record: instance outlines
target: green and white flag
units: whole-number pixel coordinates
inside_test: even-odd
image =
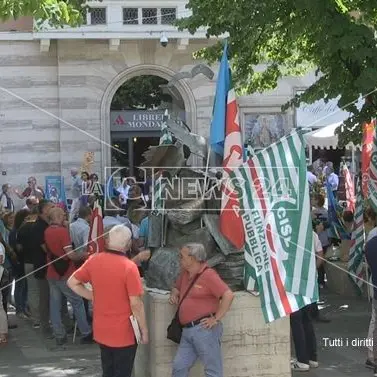
[[[363,284],[364,278],[363,272],[364,252],[364,243],[365,239],[364,230],[363,207],[363,201],[361,183],[359,179],[357,183],[356,196],[356,204],[354,218],[354,225],[351,240],[351,247],[349,252],[348,271],[351,273],[350,276],[351,279],[358,288],[361,294],[361,289]]]
[[[295,132],[257,154],[239,168],[235,169],[232,177],[236,182],[240,203],[240,213],[243,219],[246,239],[245,246],[245,284],[248,288],[252,286],[257,287],[260,294],[262,309],[266,323],[270,322],[288,315],[313,302],[318,301],[318,290],[316,264],[313,243],[313,233],[310,212],[310,204],[308,182],[306,176],[306,164],[304,144],[301,133]]]
[[[244,276],[247,276],[247,281],[245,278],[245,286],[246,290],[256,296],[260,295],[259,294],[258,286],[257,281],[256,267],[254,264],[254,259],[249,258],[245,258],[246,262],[245,265]],[[246,154],[246,161],[250,160],[254,157],[255,153],[251,143],[247,143]]]
[[[164,115],[163,118],[163,122],[161,128],[161,135],[159,143],[159,145],[169,145],[173,144],[173,140],[172,135],[167,125],[168,115],[168,111],[166,110]]]

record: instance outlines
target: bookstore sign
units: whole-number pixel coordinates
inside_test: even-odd
[[[110,115],[111,127],[111,131],[156,131],[160,130],[163,122],[164,111],[142,111],[138,110],[132,111],[111,111]]]

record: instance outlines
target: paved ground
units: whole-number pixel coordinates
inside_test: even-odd
[[[85,377],[97,377],[101,376],[101,372],[98,348],[96,345],[79,345],[79,338],[74,345],[72,341],[72,334],[69,338],[69,343],[63,347],[57,347],[54,340],[45,340],[40,334],[39,330],[33,329],[29,321],[19,319],[12,315],[9,322],[18,324],[18,329],[10,330],[9,343],[6,347],[0,348],[0,377],[66,377],[70,376]]]
[[[6,347],[0,348],[0,377],[66,377],[70,376],[85,377],[101,377],[100,361],[98,355],[98,349],[95,345],[87,346],[75,345],[71,342],[64,348],[57,349],[53,341],[43,341],[37,330],[32,329],[29,323],[11,316],[11,322],[17,321],[19,328],[10,331],[10,344]],[[369,304],[365,299],[347,298],[331,295],[326,295],[323,311],[332,319],[331,323],[316,324],[319,349],[319,355],[320,367],[305,374],[309,377],[342,377],[355,375],[359,377],[372,376],[372,371],[364,367],[366,356],[365,348],[351,342],[366,339],[370,312]],[[324,338],[337,339],[343,339],[343,345],[333,346]]]
[[[332,320],[331,323],[320,323],[315,325],[318,345],[320,367],[311,371],[305,375],[312,377],[342,377],[354,375],[361,377],[373,375],[373,371],[364,367],[367,354],[366,348],[360,342],[365,342],[368,330],[370,317],[370,304],[364,299],[345,297],[334,295],[327,295],[323,297],[324,303],[321,313],[325,313],[328,318]],[[303,373],[296,372],[295,375]]]

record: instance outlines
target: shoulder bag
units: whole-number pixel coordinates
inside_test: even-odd
[[[54,254],[49,250],[49,256],[55,270],[60,277],[62,277],[65,275],[68,270],[70,266],[70,260],[65,259],[66,256],[64,255],[60,257],[59,257]]]
[[[197,280],[208,268],[207,266],[202,272],[195,277],[187,289],[185,293],[179,303],[176,313],[167,329],[167,339],[168,339],[178,344],[179,344],[182,336],[182,327],[179,320],[179,310],[181,305],[183,301],[187,296],[189,292]]]
[[[48,255],[55,270],[57,274],[61,277],[65,275],[69,268],[71,263],[69,259],[67,261],[67,255],[66,257],[65,252],[62,256],[58,256],[53,253],[49,248],[45,242],[45,244]]]

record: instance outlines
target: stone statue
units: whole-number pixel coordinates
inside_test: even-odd
[[[190,242],[201,242],[205,247],[208,258],[208,264],[217,270],[221,277],[235,290],[243,289],[242,282],[243,278],[244,258],[243,250],[237,250],[223,237],[219,230],[219,212],[221,201],[221,192],[216,186],[204,187],[204,167],[200,170],[191,168],[188,164],[188,160],[192,154],[204,159],[207,154],[207,146],[204,138],[190,132],[173,120],[168,120],[168,126],[173,136],[173,144],[156,146],[150,148],[144,155],[145,161],[142,165],[163,172],[166,177],[164,211],[152,211],[149,217],[149,224],[148,245],[152,251],[152,255],[146,275],[146,283],[148,287],[166,290],[170,290],[180,271],[179,258],[179,248],[184,244]],[[202,195],[210,188],[214,194],[208,198]],[[211,178],[215,179],[214,174]]]
[[[94,152],[85,152],[82,165],[80,170],[82,171],[80,172],[86,172],[89,174],[91,174],[92,167],[94,163]]]

